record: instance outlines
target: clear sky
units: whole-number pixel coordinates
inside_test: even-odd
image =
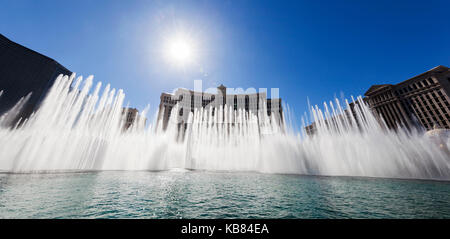
[[[222,83],[229,87],[279,88],[280,95],[299,115],[307,110],[307,96],[312,104],[319,104],[337,97],[363,94],[372,84],[397,83],[439,65],[450,66],[450,1],[387,1],[383,0],[365,1],[281,1],[245,0],[190,1],[76,0],[0,0],[0,33],[17,42],[53,58],[72,71],[85,76],[93,74],[96,81],[108,82],[114,87],[123,89],[131,106],[141,109],[150,104],[152,111],[156,110],[161,92],[169,92],[178,87],[193,88],[193,80],[203,80],[203,87],[215,87]],[[181,66],[166,59],[166,44],[181,33],[188,37],[194,46],[191,61]]]

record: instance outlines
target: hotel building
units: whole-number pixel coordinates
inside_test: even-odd
[[[374,85],[364,94],[368,99],[369,106],[376,114],[382,116],[388,127],[395,128],[399,125],[403,125],[409,128],[413,127],[422,126],[426,129],[430,130],[436,127],[443,128],[450,128],[450,69],[444,66],[437,66],[435,68],[395,85],[388,84],[378,85]]]
[[[227,106],[236,111],[240,110],[253,113],[258,117],[258,124],[259,122],[260,112],[264,109],[271,120],[273,119],[282,124],[283,111],[280,98],[274,99],[267,99],[267,95],[266,92],[243,94],[227,94],[227,88],[221,84],[217,89],[217,94],[202,92],[198,92],[182,88],[178,88],[173,94],[165,93],[161,93],[158,117],[158,122],[161,123],[164,130],[167,128],[171,115],[175,106],[178,106],[178,112],[176,112],[181,119],[180,126],[187,122],[189,113],[201,108],[211,108],[213,116],[216,110],[223,108]]]
[[[122,110],[122,117],[124,117],[124,122],[123,129],[125,130],[130,128],[134,123],[138,121],[139,113],[139,111],[135,108],[128,108],[124,107]]]
[[[416,128],[423,128],[426,130],[431,130],[435,128],[443,128],[450,129],[450,71],[448,67],[442,66],[438,66],[426,72],[394,85],[390,84],[374,85],[369,88],[365,93],[364,101],[374,113],[380,122],[382,118],[387,126],[392,129],[396,129],[398,126],[405,127],[409,129]],[[314,134],[316,131],[315,123],[305,127],[306,134]]]
[[[357,110],[354,108],[360,104],[360,101],[357,100],[357,101],[349,103],[349,109],[345,109],[342,114],[341,114],[334,116],[330,119],[326,119],[325,118],[324,123],[328,128],[331,127],[336,126],[336,121],[340,120],[338,121],[346,120],[342,117],[346,117],[346,119],[352,118],[356,120],[354,122],[351,120],[347,120],[347,121],[351,126],[355,122],[358,127],[360,124],[359,119],[357,111]],[[313,135],[318,132],[317,131],[317,122],[314,122],[304,128],[307,135]],[[363,97],[365,98],[362,98],[362,102],[367,105],[367,97]]]

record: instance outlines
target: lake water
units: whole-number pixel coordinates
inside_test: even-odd
[[[450,182],[348,177],[326,177],[248,173],[237,173],[177,170],[157,172],[139,171],[115,171],[68,173],[30,174],[0,174],[0,218],[450,218]]]

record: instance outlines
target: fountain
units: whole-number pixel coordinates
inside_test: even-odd
[[[85,79],[59,75],[39,109],[27,119],[11,127],[11,121],[20,111],[27,98],[26,96],[0,118],[0,170],[5,172],[22,173],[67,171],[114,170],[166,170],[176,168],[200,170],[233,171],[250,171],[268,173],[344,176],[353,176],[450,180],[450,156],[424,134],[417,130],[407,131],[400,128],[393,131],[378,123],[375,117],[361,99],[354,99],[356,115],[339,117],[345,112],[338,101],[325,104],[323,110],[316,106],[311,109],[311,116],[316,123],[317,133],[311,136],[293,128],[290,122],[294,121],[289,112],[284,115],[284,123],[280,125],[263,111],[256,112],[235,111],[228,106],[214,110],[217,114],[213,114],[213,108],[196,109],[194,114],[190,113],[185,136],[180,140],[176,119],[172,117],[165,132],[156,122],[145,127],[145,118],[148,107],[129,129],[124,130],[122,110],[125,96],[122,90],[111,89],[110,84],[103,88],[101,82],[94,85],[92,76]],[[176,106],[173,111],[178,112]]]

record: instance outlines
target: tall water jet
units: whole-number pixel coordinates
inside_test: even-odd
[[[16,125],[16,126],[21,123],[23,119],[18,117],[19,116],[25,105],[26,105],[32,94],[33,93],[29,93],[27,96],[23,97],[8,111],[0,116],[0,126],[3,127],[7,127],[12,126],[15,121]],[[1,92],[0,92],[0,98],[1,96]]]
[[[450,180],[449,155],[418,130],[406,131],[401,128],[395,131],[389,130],[377,121],[375,116],[361,98],[352,101],[356,104],[356,114],[348,115],[344,109],[349,107],[348,101],[343,108],[339,101],[324,104],[324,110],[316,106],[312,108],[310,117],[315,121],[317,132],[312,136],[295,129],[291,122],[295,122],[289,110],[284,113],[282,124],[266,113],[265,104],[259,112],[235,110],[229,105],[197,109],[189,113],[189,119],[181,135],[176,117],[179,109],[174,108],[167,129],[163,130],[156,120],[145,128],[146,109],[133,126],[125,130],[123,126],[125,119],[123,112],[124,93],[107,85],[103,89],[100,82],[94,85],[92,76],[86,78],[60,75],[57,79],[39,108],[26,121],[14,128],[0,126],[0,170],[10,172],[27,172],[87,170],[164,170],[172,168],[231,171],[250,171],[270,173],[408,178]],[[20,103],[3,115],[1,122],[5,122],[6,116],[17,110]]]

